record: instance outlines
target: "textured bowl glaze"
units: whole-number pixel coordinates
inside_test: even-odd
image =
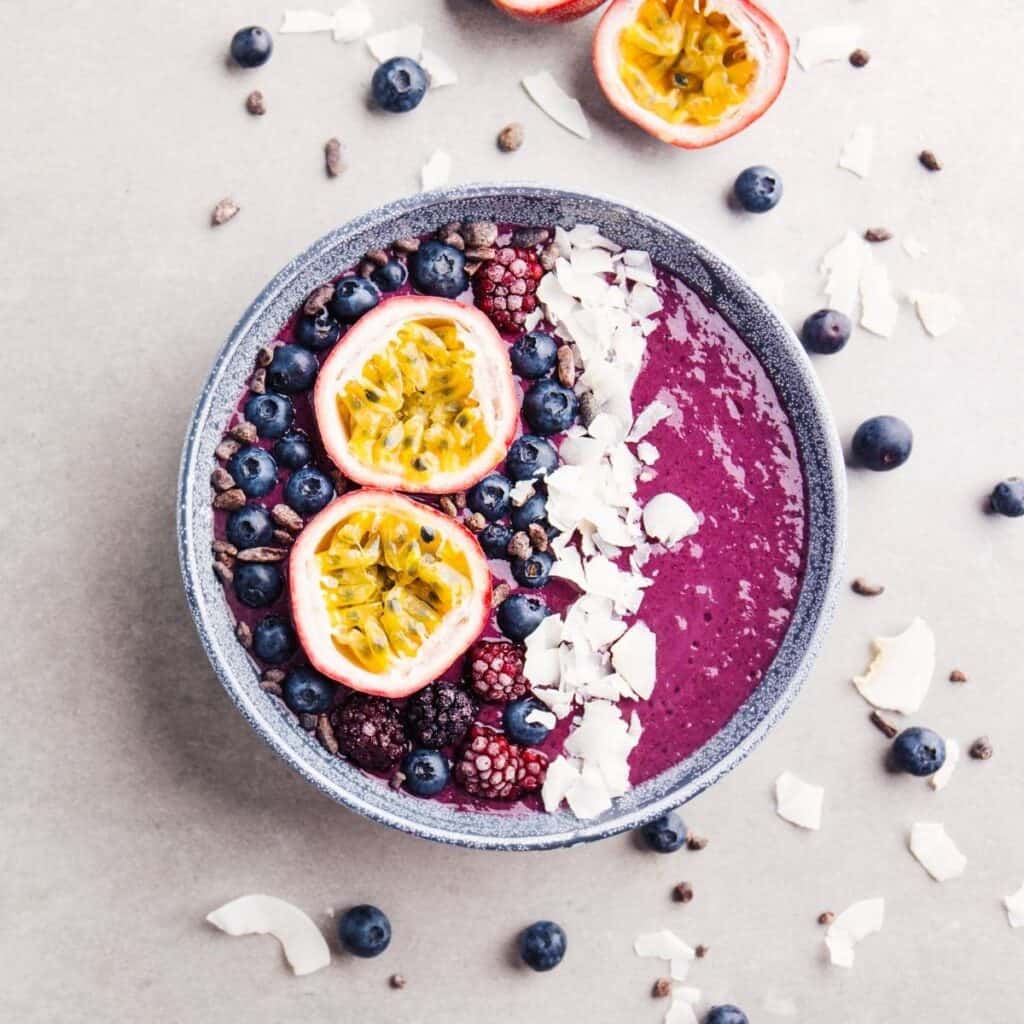
[[[831,417],[806,355],[787,325],[731,264],[681,230],[629,204],[594,195],[530,185],[476,185],[417,195],[368,213],[328,234],[279,272],[247,310],[221,350],[198,401],[185,441],[178,492],[179,553],[187,598],[202,641],[216,673],[244,717],[280,757],[325,794],[366,817],[426,838],[477,848],[516,850],[553,848],[599,839],[636,827],[694,797],[747,756],[785,712],[807,678],[831,620],[843,567],[845,543],[845,480],[841,450]],[[214,452],[246,383],[260,346],[270,342],[311,290],[351,266],[369,250],[464,219],[485,219],[531,225],[594,223],[619,244],[645,251],[715,306],[762,362],[791,418],[808,487],[808,546],[806,574],[789,631],[762,681],[729,722],[710,741],[679,764],[628,792],[602,817],[582,823],[570,813],[494,813],[461,811],[447,803],[418,799],[391,788],[323,749],[259,684],[258,672],[235,638],[233,618],[210,560],[213,523],[209,484]]]

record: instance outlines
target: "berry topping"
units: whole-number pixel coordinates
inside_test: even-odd
[[[705,1024],[749,1024],[749,1020],[746,1014],[733,1004],[723,1004],[711,1008],[705,1020]]]
[[[1012,477],[999,483],[994,489],[991,495],[990,502],[992,510],[998,514],[1009,517],[1017,517],[1024,516],[1024,479],[1017,477]]]
[[[549,613],[548,607],[541,597],[520,593],[513,593],[498,608],[496,617],[499,628],[510,640],[520,642],[532,633]]]
[[[270,615],[258,622],[252,633],[252,652],[259,660],[272,664],[279,664],[288,660],[297,650],[297,639],[290,623],[285,617]]]
[[[294,472],[284,489],[285,501],[299,514],[305,516],[313,515],[325,507],[335,496],[334,488],[329,478],[319,470],[309,465]]]
[[[235,593],[241,603],[252,608],[264,607],[273,603],[281,594],[284,583],[282,573],[275,563],[264,563],[248,562],[239,564],[235,567],[233,583]]]
[[[341,707],[333,712],[332,721],[340,750],[352,761],[365,769],[381,771],[391,768],[398,763],[407,750],[408,743],[397,705],[391,700],[356,693]]]
[[[354,276],[344,278],[337,283],[330,305],[331,312],[341,323],[352,323],[377,306],[381,300],[380,292],[374,284],[363,278]]]
[[[470,509],[481,514],[493,522],[501,518],[509,511],[511,483],[507,478],[497,473],[492,473],[471,488],[467,495],[467,504]]]
[[[434,796],[446,787],[450,777],[450,768],[448,759],[435,749],[418,749],[412,751],[403,758],[400,771],[405,775],[404,786],[413,795],[424,797]]]
[[[461,742],[472,724],[477,712],[476,703],[468,693],[452,683],[440,681],[425,688],[410,697],[405,707],[407,728],[412,738],[424,747],[438,749]]]
[[[274,391],[286,394],[296,393],[306,390],[314,383],[319,367],[315,355],[307,349],[297,345],[282,345],[275,350],[270,364],[267,370],[267,384]]]
[[[647,845],[657,853],[670,853],[679,850],[686,842],[688,833],[685,824],[679,815],[673,811],[641,827],[641,834]]]
[[[509,353],[512,366],[515,373],[526,379],[538,379],[549,373],[555,367],[558,345],[551,335],[538,331],[532,331],[519,338],[512,346]]]
[[[250,26],[238,30],[233,36],[230,46],[230,55],[234,62],[244,68],[253,68],[261,66],[269,60],[273,49],[273,41],[270,33],[262,27],[256,26]]]
[[[911,454],[913,439],[911,428],[902,420],[894,416],[884,415],[865,420],[857,429],[852,440],[852,453],[860,464],[873,471],[888,471],[903,465]]]
[[[541,972],[551,970],[561,962],[566,952],[567,941],[565,932],[560,926],[550,921],[538,921],[524,930],[519,939],[519,952],[524,963],[533,970]]]
[[[327,310],[323,309],[315,315],[302,315],[295,325],[294,334],[296,342],[304,347],[316,351],[321,351],[330,347],[337,341],[340,334],[340,326]]]
[[[495,559],[508,559],[508,547],[513,535],[512,527],[499,523],[490,523],[478,535],[477,539],[488,558]]]
[[[516,800],[526,791],[536,791],[542,785],[547,767],[547,758],[538,751],[521,749],[496,729],[477,723],[472,726],[468,739],[462,750],[454,771],[456,780],[470,795],[497,800]]]
[[[428,74],[418,63],[408,57],[395,57],[381,63],[374,72],[371,83],[371,89],[374,100],[384,110],[394,113],[408,112],[418,106],[426,94],[430,81]]]
[[[277,465],[272,456],[264,450],[255,446],[246,446],[237,452],[228,463],[228,470],[238,486],[249,497],[259,497],[268,494],[274,487],[277,481]]]
[[[852,330],[852,324],[848,316],[838,311],[829,309],[820,309],[805,320],[801,334],[802,341],[808,350],[817,354],[836,354],[849,342]]]
[[[524,398],[523,407],[524,417],[532,430],[541,435],[551,435],[567,430],[575,420],[578,412],[578,400],[576,394],[570,389],[553,380],[543,380],[534,385]]]
[[[498,250],[494,258],[483,263],[473,277],[473,288],[477,306],[488,315],[499,331],[509,333],[521,330],[528,314],[536,308],[536,292],[538,283],[544,272],[536,254],[532,250],[504,247]]]
[[[297,714],[319,714],[328,711],[333,703],[336,687],[333,682],[311,668],[301,667],[289,672],[283,683],[283,699],[290,710]]]
[[[521,506],[513,507],[510,518],[513,529],[517,531],[526,531],[532,523],[544,523],[546,516],[546,494],[535,493]]]
[[[945,742],[942,737],[929,728],[912,727],[903,731],[894,739],[891,750],[892,762],[899,770],[917,776],[929,776],[934,774],[944,765],[946,754]]]
[[[769,167],[759,165],[750,167],[740,173],[734,184],[734,193],[737,200],[744,210],[756,214],[764,213],[774,208],[782,198],[783,189],[780,175]]]
[[[465,256],[457,249],[434,239],[422,244],[410,258],[410,270],[413,283],[418,290],[426,294],[447,298],[455,298],[467,289],[470,282],[465,270]]]
[[[474,691],[483,699],[490,702],[507,702],[524,696],[529,689],[523,674],[524,661],[522,649],[507,641],[482,640],[477,642],[470,650],[467,661],[469,680]]]
[[[534,697],[526,697],[506,705],[503,712],[503,727],[506,735],[515,743],[526,746],[535,746],[543,742],[550,733],[550,729],[543,723],[528,721],[529,716],[535,712],[548,712],[547,707]]]
[[[404,264],[398,260],[392,259],[377,268],[371,273],[371,279],[381,292],[393,292],[404,285],[408,277],[408,273]]]
[[[506,474],[513,481],[535,478],[552,473],[558,466],[558,455],[553,446],[542,437],[527,434],[520,437],[512,444],[506,459]]]
[[[391,927],[389,919],[382,911],[371,905],[360,905],[347,910],[338,921],[338,939],[343,948],[356,956],[367,958],[379,956],[388,946],[391,939]]]
[[[227,522],[226,531],[227,540],[238,549],[244,549],[268,545],[273,538],[274,524],[268,511],[260,505],[248,505],[231,514]]]
[[[515,558],[512,563],[512,573],[517,582],[522,586],[532,589],[543,587],[548,582],[554,562],[553,556],[548,552],[535,551],[525,558]]]
[[[279,465],[291,470],[300,469],[311,461],[313,456],[312,446],[307,435],[302,430],[291,430],[284,434],[276,443],[273,450],[274,456]]]
[[[255,426],[260,437],[274,439],[282,436],[291,425],[294,415],[294,411],[291,401],[282,395],[273,394],[251,395],[244,407],[245,418]]]

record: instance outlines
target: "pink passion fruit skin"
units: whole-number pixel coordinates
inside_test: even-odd
[[[493,5],[512,17],[522,21],[555,23],[574,20],[584,16],[602,5],[606,0],[492,0]]]
[[[644,0],[614,0],[599,22],[593,43],[593,65],[600,85],[610,103],[625,117],[653,136],[664,142],[683,149],[701,149],[731,138],[759,119],[775,102],[787,78],[790,58],[790,45],[784,30],[765,10],[749,0],[716,0],[713,9],[726,15],[743,34],[752,57],[759,62],[760,68],[753,92],[741,105],[714,125],[672,124],[640,105],[623,82],[620,72],[620,36],[623,30],[635,20]]]

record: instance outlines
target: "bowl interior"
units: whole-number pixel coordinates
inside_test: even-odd
[[[807,357],[786,324],[727,262],[679,229],[630,205],[597,196],[537,186],[464,186],[412,197],[372,212],[328,234],[282,270],[254,301],[223,346],[198,402],[187,436],[181,469],[178,518],[180,555],[188,599],[203,643],[220,680],[246,719],[282,758],[326,795],[373,819],[427,838],[481,848],[541,849],[594,840],[634,827],[692,798],[744,758],[784,712],[807,677],[831,617],[841,570],[845,537],[845,499],[842,455],[832,422]],[[671,769],[631,790],[600,818],[581,823],[568,810],[552,814],[471,812],[397,792],[326,751],[260,689],[257,670],[235,639],[233,618],[210,564],[213,521],[208,482],[216,448],[248,378],[259,347],[270,342],[312,289],[354,263],[367,251],[406,236],[419,235],[450,221],[484,219],[534,225],[595,223],[616,243],[645,251],[715,306],[762,362],[792,420],[808,488],[807,570],[790,628],[762,682],[733,717],[708,743]]]

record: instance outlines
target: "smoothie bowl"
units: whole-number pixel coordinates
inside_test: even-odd
[[[599,197],[532,186],[467,186],[396,202],[332,232],[278,274],[243,317],[220,354],[194,413],[184,452],[179,495],[180,554],[188,599],[211,663],[242,714],[281,757],[331,798],[373,819],[425,837],[481,848],[541,849],[598,839],[642,824],[693,797],[741,760],[784,712],[808,674],[832,614],[846,538],[841,448],[809,363],[788,327],[729,264],[676,228],[630,206]]]

